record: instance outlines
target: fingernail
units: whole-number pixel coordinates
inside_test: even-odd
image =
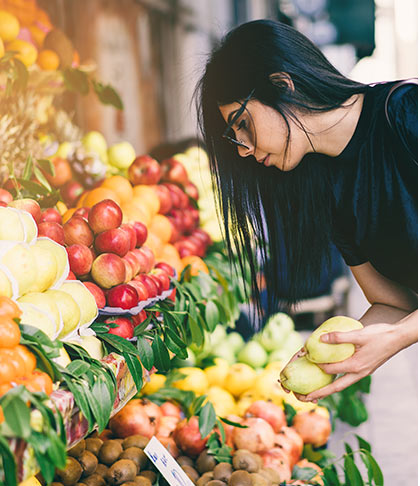
[[[312,400],[312,403],[317,404],[318,402],[318,400],[314,399],[316,400]]]
[[[324,334],[320,336],[320,339],[321,341],[326,343],[329,342],[329,336],[328,334]]]

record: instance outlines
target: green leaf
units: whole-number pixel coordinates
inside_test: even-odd
[[[167,371],[170,366],[170,357],[168,351],[166,347],[162,341],[159,336],[156,335],[152,343],[152,347],[155,364],[158,370],[163,371]]]
[[[371,452],[371,444],[361,437],[359,435],[355,434],[356,439],[357,437],[359,448],[362,449],[363,449],[369,452]]]
[[[34,174],[41,185],[47,189],[48,189],[49,192],[53,190],[52,189],[48,181],[43,173],[38,167],[34,166]]]
[[[215,328],[219,321],[219,312],[216,304],[212,301],[208,301],[205,307],[205,319],[210,332],[214,331]]]
[[[66,371],[70,373],[75,377],[79,377],[84,374],[88,371],[90,367],[89,363],[82,360],[75,360],[71,361],[66,368]]]
[[[202,300],[202,296],[200,290],[200,289],[196,283],[195,284],[190,282],[184,284],[184,289],[188,291],[188,292],[196,301],[200,301]]]
[[[344,442],[344,446],[347,454],[353,455],[353,451],[350,445],[346,442]]]
[[[231,425],[235,427],[242,428],[248,428],[248,426],[247,425],[243,425],[237,422],[232,421],[224,417],[219,417],[220,420],[225,423],[229,425]]]
[[[222,423],[220,419],[218,418],[216,421],[217,426],[220,433],[221,441],[224,444],[226,440],[226,436],[224,428]]]
[[[124,352],[136,355],[137,351],[136,347],[130,342],[120,336],[112,334],[108,334],[104,335],[100,335],[100,338],[110,344],[115,350],[118,354],[122,354]]]
[[[64,81],[66,86],[68,90],[81,93],[83,95],[87,95],[89,91],[89,85],[88,78],[87,74],[80,70],[71,68],[66,68],[63,72]]]
[[[22,178],[26,180],[29,180],[32,174],[33,164],[33,160],[31,155],[29,154],[26,160],[23,173]]]
[[[337,405],[337,415],[342,421],[346,422],[355,427],[366,421],[368,417],[368,413],[366,408],[364,404],[357,396],[353,395],[347,396],[342,394]]]
[[[146,319],[146,320],[136,326],[134,330],[134,336],[137,337],[144,333],[144,332],[150,323],[152,319],[152,314],[149,314]]]
[[[197,346],[201,346],[203,344],[204,340],[204,333],[202,328],[201,328],[196,320],[190,314],[189,317],[188,321],[191,334],[193,343],[197,345]]]
[[[85,392],[85,388],[78,384],[70,380],[66,380],[66,384],[70,391],[74,396],[75,402],[82,413],[88,422],[89,431],[93,430],[95,423],[91,409]]]
[[[8,425],[13,431],[17,437],[27,439],[31,433],[30,418],[30,411],[26,403],[17,397],[7,402],[4,402],[2,406],[5,419]]]
[[[383,474],[378,464],[371,454],[367,453],[368,458],[372,469],[372,473],[374,481],[377,486],[382,486],[384,485],[384,481]]]
[[[297,413],[293,406],[284,401],[283,403],[284,407],[284,410],[286,417],[287,424],[289,427],[293,425],[293,421],[294,417],[296,414]]]
[[[146,369],[150,371],[154,364],[154,357],[152,348],[148,341],[144,338],[138,337],[137,343],[137,347],[139,354],[141,362]]]
[[[15,179],[22,185],[22,187],[29,191],[33,196],[44,195],[45,195],[49,194],[50,190],[36,182],[28,180],[29,181],[19,178]]]
[[[47,159],[37,159],[36,162],[40,167],[43,171],[52,176],[55,176],[55,168],[51,160]]]
[[[206,401],[207,397],[206,395],[201,395],[203,396],[196,397],[192,404],[191,403],[190,412],[190,416],[192,416],[197,415],[197,414],[201,408],[204,402]]]
[[[317,470],[311,467],[304,467],[294,466],[292,472],[292,478],[295,479],[299,479],[305,481],[309,481],[319,474]]]
[[[331,465],[323,469],[324,477],[323,477],[325,485],[326,486],[341,486],[341,483],[339,479],[337,471],[334,465]]]
[[[199,428],[201,436],[204,440],[214,427],[216,423],[216,414],[213,406],[211,402],[207,402],[201,409],[199,413]]]
[[[135,383],[138,392],[140,392],[143,386],[143,369],[140,361],[137,356],[133,356],[124,352],[124,357],[126,361],[127,365]]]
[[[111,85],[103,85],[102,83],[92,80],[93,88],[99,99],[103,104],[107,104],[111,105],[120,110],[123,110],[123,104],[121,99],[119,95]]]
[[[362,477],[352,457],[347,454],[344,458],[344,470],[346,486],[363,486],[364,482]]]
[[[0,455],[2,459],[3,468],[6,482],[6,486],[17,486],[17,470],[15,461],[14,456],[10,448],[8,443],[5,438],[0,435]]]

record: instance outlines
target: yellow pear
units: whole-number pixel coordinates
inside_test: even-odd
[[[55,258],[57,267],[57,273],[53,285],[55,287],[59,286],[66,279],[69,272],[69,266],[68,255],[64,247],[49,238],[45,237],[39,237],[33,245],[47,250],[51,254],[51,258]]]
[[[85,326],[89,324],[97,317],[98,313],[98,308],[95,300],[93,296],[89,290],[79,281],[75,280],[70,280],[64,282],[58,289],[69,294],[70,294],[79,306],[80,310],[80,326]]]
[[[58,335],[60,333],[62,326],[62,321],[60,312],[58,307],[53,298],[45,293],[37,292],[30,292],[23,296],[18,299],[17,301],[19,305],[22,303],[27,303],[31,304],[35,307],[51,316],[55,325],[55,335]],[[29,321],[27,324],[31,324]]]
[[[334,380],[335,376],[326,373],[317,365],[307,360],[306,356],[302,356],[289,363],[283,370],[280,375],[280,379],[283,387],[291,391],[304,395],[306,395],[329,384]]]
[[[18,302],[19,307],[22,311],[21,320],[22,324],[26,324],[37,328],[44,332],[50,339],[55,339],[56,335],[56,330],[57,326],[53,316],[48,312],[34,305],[28,303],[22,302]]]
[[[47,249],[35,244],[29,247],[36,263],[36,268],[37,276],[29,291],[42,292],[50,288],[53,284],[56,278],[57,272],[57,262],[55,257]]]
[[[216,414],[219,416],[225,417],[225,416],[236,413],[236,403],[234,398],[229,392],[222,388],[218,386],[210,386],[206,393],[208,400],[213,404]]]
[[[24,225],[22,219],[20,215],[20,211],[14,208],[8,207],[0,207],[0,240],[19,241],[21,242],[25,241],[25,230]]]
[[[161,388],[165,385],[166,377],[166,376],[158,373],[154,373],[150,376],[150,380],[142,387],[141,393],[145,395],[149,395],[155,393]]]
[[[18,284],[18,292],[20,296],[28,292],[34,283],[37,276],[36,269],[36,263],[34,257],[31,252],[28,245],[24,243],[15,243],[2,241],[0,244],[0,263],[5,266],[16,280]]]
[[[53,298],[60,312],[63,323],[63,327],[58,337],[59,339],[66,336],[76,329],[79,324],[81,315],[80,307],[79,306],[73,297],[69,294],[59,290],[51,289],[44,292]]]
[[[237,397],[254,386],[254,385],[257,380],[257,374],[255,370],[247,364],[243,363],[238,363],[231,365],[225,379],[224,388],[228,391],[235,397]]]
[[[333,363],[345,360],[352,356],[354,353],[355,349],[354,345],[350,343],[334,344],[323,343],[320,340],[321,335],[331,332],[346,332],[363,328],[363,326],[358,320],[343,316],[336,316],[327,320],[322,324],[310,335],[305,344],[305,347],[307,351],[307,359],[315,363]]]

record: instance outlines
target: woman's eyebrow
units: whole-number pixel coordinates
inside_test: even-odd
[[[236,114],[242,109],[240,108],[237,109],[232,111],[228,116],[227,121],[228,125],[231,125],[233,120],[234,119]]]

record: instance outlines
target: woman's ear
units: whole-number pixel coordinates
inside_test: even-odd
[[[270,74],[269,78],[272,84],[279,87],[286,87],[291,90],[294,91],[294,84],[289,74],[285,72],[280,72],[278,73],[274,73]]]

